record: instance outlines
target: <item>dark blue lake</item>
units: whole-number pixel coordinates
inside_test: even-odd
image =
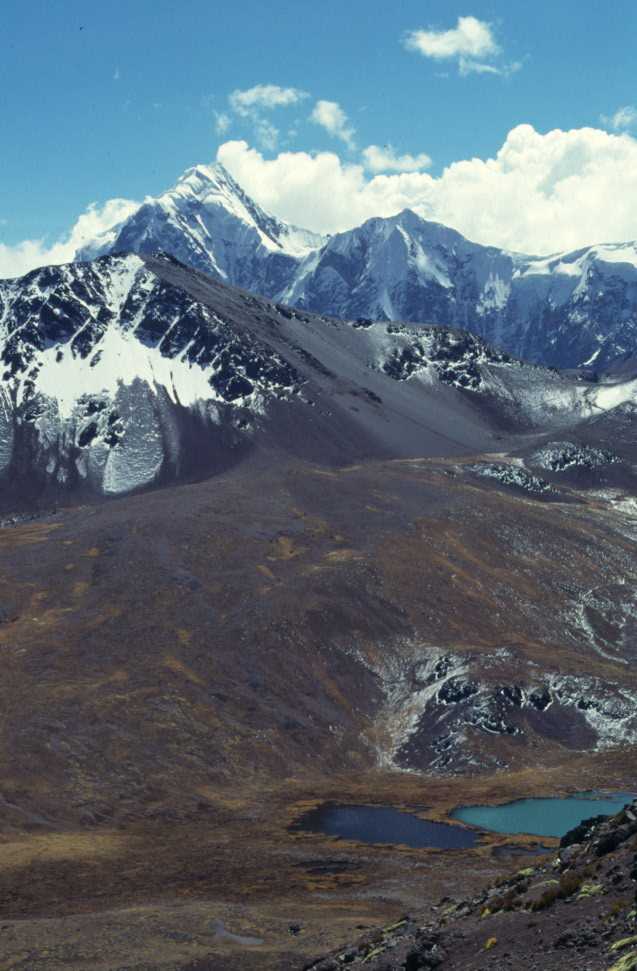
[[[606,795],[591,793],[582,793],[564,798],[535,798],[519,800],[498,806],[462,806],[453,812],[451,817],[485,830],[508,834],[524,833],[540,836],[560,837],[585,819],[599,815],[611,815],[620,811],[626,803],[631,802],[634,796],[626,793],[617,793]]]
[[[442,823],[423,820],[408,813],[385,807],[342,805],[327,803],[307,813],[294,825],[293,829],[324,834],[367,843],[384,843],[405,844],[414,848],[427,848],[452,849],[473,847],[478,841],[478,834],[460,827]]]

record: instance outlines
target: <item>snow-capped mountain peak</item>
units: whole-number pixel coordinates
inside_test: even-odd
[[[569,253],[555,253],[547,257],[528,256],[474,243],[452,229],[424,219],[412,210],[404,210],[393,217],[370,219],[355,229],[333,236],[319,252],[308,255],[284,292],[283,300],[308,310],[346,318],[360,317],[463,327],[522,359],[559,367],[604,366],[633,349],[637,335],[637,244],[598,244]]]
[[[181,261],[218,279],[269,295],[276,295],[295,271],[300,260],[323,243],[322,237],[288,224],[268,214],[246,194],[222,164],[198,165],[186,170],[174,186],[156,197],[148,197],[133,215],[103,239],[95,240],[76,253],[76,259],[81,261],[95,258],[108,252],[169,253]]]
[[[221,208],[245,224],[256,229],[262,243],[266,248],[296,256],[304,255],[322,242],[321,237],[287,224],[266,213],[256,202],[249,197],[221,163],[210,165],[199,164],[186,170],[173,188],[162,194],[157,201],[177,215],[186,206],[202,207],[206,209]]]
[[[465,328],[519,358],[559,367],[602,367],[633,350],[637,336],[637,242],[599,244],[568,253],[530,256],[472,242],[453,229],[407,208],[389,217],[372,217],[356,228],[325,238],[288,224],[263,210],[242,188],[222,164],[190,167],[173,187],[156,198],[148,198],[133,216],[76,254],[78,259],[90,259],[108,252],[167,253],[217,279],[303,309],[347,319],[365,318]]]

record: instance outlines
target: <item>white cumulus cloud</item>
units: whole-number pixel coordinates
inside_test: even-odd
[[[308,97],[307,93],[299,89],[292,87],[285,88],[272,84],[258,84],[251,88],[242,90],[238,89],[229,94],[229,102],[232,109],[242,116],[248,116],[254,111],[275,109],[279,107],[289,107]]]
[[[237,89],[228,96],[229,107],[234,114],[252,123],[257,142],[264,150],[273,151],[278,144],[279,130],[264,114],[275,109],[292,107],[308,97],[308,93],[300,89],[292,87],[285,88],[274,84],[258,84],[248,89]],[[218,134],[225,134],[229,127],[231,119],[226,112],[216,116],[216,128]],[[220,128],[220,122],[226,128]]]
[[[102,205],[92,204],[78,219],[67,236],[51,243],[41,239],[25,240],[13,245],[0,243],[0,279],[20,276],[39,266],[70,262],[78,249],[98,237],[106,237],[108,232],[131,215],[139,207],[139,203],[116,197]]]
[[[456,28],[445,30],[413,30],[406,35],[405,44],[408,49],[417,51],[427,57],[440,60],[463,57],[477,58],[492,57],[501,51],[495,39],[490,25],[472,16],[459,17]]]
[[[438,176],[418,171],[366,175],[363,164],[348,164],[335,153],[284,152],[268,160],[244,141],[228,141],[219,148],[218,158],[259,203],[282,218],[320,232],[334,232],[352,228],[371,216],[388,216],[408,207],[454,228],[477,242],[540,255],[606,241],[625,241],[637,238],[637,138],[590,128],[565,131],[557,129],[544,134],[525,124],[512,129],[494,158],[461,160],[451,164]]]
[[[371,145],[362,150],[365,167],[372,172],[377,173],[390,171],[399,172],[409,172],[418,171],[429,167],[432,162],[430,156],[425,153],[414,155],[408,154],[398,155],[393,147],[389,145],[382,147],[375,145]]]
[[[502,50],[494,35],[492,25],[473,16],[460,16],[455,27],[447,30],[419,29],[409,31],[404,38],[404,47],[436,61],[453,60],[457,62],[460,75],[481,74],[498,75],[507,77],[521,69],[522,65],[520,61],[507,64],[492,62],[502,54]]]
[[[341,140],[350,148],[355,148],[355,131],[342,107],[336,102],[325,100],[318,100],[310,116],[310,120],[322,127],[332,136]]]

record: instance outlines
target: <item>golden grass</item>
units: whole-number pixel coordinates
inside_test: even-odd
[[[193,684],[201,686],[205,686],[206,682],[183,662],[177,658],[169,655],[165,657],[163,662],[164,666],[173,672],[184,677]]]
[[[126,847],[127,839],[121,833],[109,832],[73,832],[36,835],[27,839],[0,843],[0,871],[19,869],[38,863],[47,863],[65,861],[73,861],[98,862],[122,854]]]
[[[276,581],[276,576],[268,566],[263,564],[258,564],[256,568],[263,575],[272,581]]]
[[[213,805],[224,809],[242,811],[251,806],[251,799],[249,798],[229,794],[222,788],[217,789],[209,785],[205,785],[200,787],[196,790],[197,794],[204,798]]]
[[[290,537],[286,536],[279,536],[273,544],[273,553],[267,558],[270,560],[282,560],[284,561],[293,559],[301,555],[305,552],[305,548],[296,546]]]
[[[40,523],[36,523],[14,528],[10,530],[4,530],[0,531],[0,548],[9,550],[20,546],[29,545],[46,542],[50,537],[51,532],[61,527],[61,523],[44,524]]]
[[[344,549],[333,550],[326,553],[324,558],[332,562],[338,562],[359,561],[365,559],[364,553],[348,548]]]
[[[80,696],[89,691],[97,691],[110,686],[120,686],[129,682],[129,674],[123,669],[118,669],[111,675],[101,678],[91,680],[87,679],[72,681],[68,681],[54,686],[48,687],[46,691],[47,697],[63,698],[67,697]]]

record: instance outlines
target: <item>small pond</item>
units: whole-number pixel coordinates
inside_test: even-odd
[[[560,837],[586,819],[594,816],[615,814],[635,798],[632,794],[624,793],[603,794],[591,793],[582,793],[562,798],[536,798],[524,799],[496,806],[485,806],[477,805],[460,807],[452,813],[452,817],[481,829],[509,834],[523,833],[547,837]]]
[[[479,835],[462,827],[420,819],[416,816],[387,807],[358,806],[327,803],[304,815],[292,828],[296,830],[319,833],[367,843],[384,843],[405,844],[414,848],[430,847],[444,849],[468,848],[477,845]]]

